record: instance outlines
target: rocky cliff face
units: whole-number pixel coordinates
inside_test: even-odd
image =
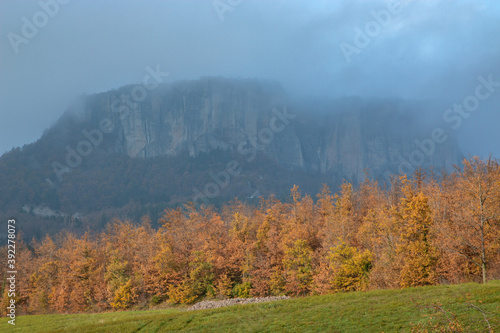
[[[206,78],[195,81],[180,82],[169,86],[161,86],[135,101],[132,95],[133,87],[126,87],[119,90],[87,97],[82,105],[84,119],[98,121],[106,118],[111,120],[114,126],[108,148],[125,153],[133,158],[149,158],[157,156],[176,156],[186,151],[193,157],[216,150],[231,151],[251,160],[256,153],[263,153],[285,168],[304,170],[310,173],[345,179],[356,182],[362,180],[366,168],[374,176],[379,178],[398,171],[410,172],[412,168],[420,166],[450,167],[458,162],[461,155],[455,140],[449,137],[443,142],[435,142],[432,136],[433,127],[418,125],[419,108],[424,106],[402,101],[365,101],[357,99],[344,99],[326,103],[315,101],[292,105],[281,88],[277,84],[248,80],[235,80],[216,78]],[[423,143],[419,149],[418,142]]]
[[[425,106],[401,101],[364,101],[353,99],[345,99],[327,107],[318,114],[308,116],[304,114],[305,121],[298,121],[296,131],[300,141],[306,167],[308,171],[321,173],[356,182],[363,181],[366,170],[373,178],[386,179],[393,173],[410,173],[418,167],[428,168],[432,167],[449,169],[463,158],[454,136],[447,135],[444,141],[440,138],[439,143],[434,141],[432,134],[437,127],[421,124],[422,110]]]

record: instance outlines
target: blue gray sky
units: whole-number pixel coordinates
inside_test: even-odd
[[[160,66],[161,70],[170,73],[167,81],[213,76],[273,79],[281,82],[291,96],[351,96],[437,100],[450,107],[474,94],[480,76],[500,83],[500,2],[496,0],[403,0],[399,1],[321,0],[308,1],[278,0],[202,0],[140,1],[120,0],[98,1],[41,0],[37,1],[0,0],[0,154],[38,139],[45,130],[53,124],[77,96],[110,90],[126,84],[140,83],[148,67]],[[464,153],[485,156],[490,153],[500,158],[500,86],[473,112],[457,130]]]

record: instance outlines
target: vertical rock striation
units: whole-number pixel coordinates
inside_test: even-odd
[[[98,120],[106,117],[112,119],[115,129],[112,135],[112,149],[126,153],[130,157],[148,158],[165,155],[174,156],[187,151],[191,157],[217,150],[237,152],[255,147],[284,168],[305,170],[310,173],[342,178],[357,182],[362,180],[367,169],[375,177],[382,177],[395,172],[403,166],[405,171],[411,171],[407,162],[411,153],[418,148],[414,141],[428,138],[433,127],[418,125],[419,105],[411,102],[397,101],[365,101],[355,98],[343,99],[332,102],[314,102],[291,105],[281,87],[274,83],[251,80],[237,80],[218,78],[205,78],[195,81],[185,81],[159,87],[150,93],[143,102],[124,105],[116,102],[124,94],[130,93],[131,87],[87,97],[85,108],[87,117]],[[449,168],[460,160],[461,154],[455,139],[451,138],[445,142],[436,145],[434,153],[425,155],[420,165],[426,167]],[[277,112],[297,115],[283,120],[275,119],[275,127],[271,123]],[[117,111],[116,105],[125,106],[121,111]]]

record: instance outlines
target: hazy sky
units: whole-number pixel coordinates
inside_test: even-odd
[[[285,0],[206,0],[148,1],[48,0],[34,1],[0,0],[0,154],[17,146],[32,142],[39,138],[44,130],[54,123],[76,96],[109,90],[127,84],[140,82],[145,75],[147,65],[171,73],[167,80],[193,79],[203,76],[274,79],[282,82],[291,95],[307,94],[337,96],[350,95],[442,100],[451,107],[475,93],[479,75],[500,83],[500,0],[399,1],[399,6],[390,7],[396,1],[310,0],[297,1]],[[464,119],[458,132],[464,153],[485,155],[491,152],[500,158],[500,85],[469,118]]]

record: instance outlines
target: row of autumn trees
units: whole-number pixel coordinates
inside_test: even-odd
[[[305,295],[360,290],[392,288],[472,281],[484,282],[488,279],[500,279],[500,171],[498,160],[465,159],[463,167],[450,174],[437,175],[418,171],[409,179],[405,176],[395,177],[386,188],[373,181],[367,180],[355,189],[348,182],[333,196],[325,185],[315,200],[309,196],[302,196],[297,186],[292,189],[290,202],[281,202],[274,198],[262,199],[258,208],[235,201],[218,210],[211,207],[188,204],[182,208],[165,210],[159,230],[153,229],[147,216],[137,225],[127,221],[114,220],[101,234],[88,233],[81,237],[64,232],[53,238],[47,236],[43,241],[17,245],[18,292],[17,303],[25,313],[100,311],[151,305],[166,301],[174,303],[190,303],[205,297],[222,298],[273,295]],[[4,291],[3,304],[8,300]]]

